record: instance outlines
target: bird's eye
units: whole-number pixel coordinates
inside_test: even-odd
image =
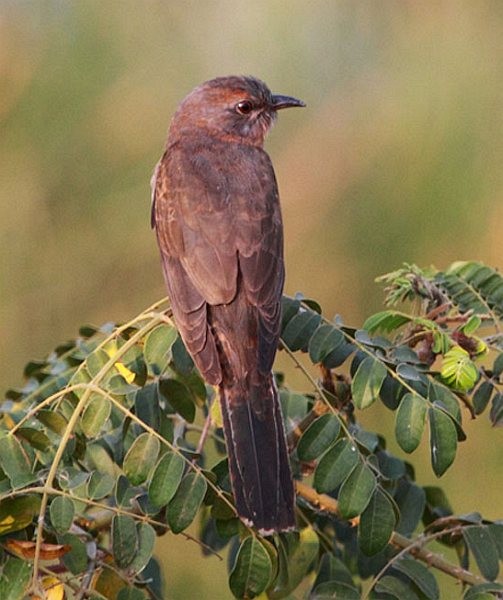
[[[253,109],[253,105],[250,101],[246,100],[243,100],[238,103],[235,108],[238,113],[242,115],[248,115]]]

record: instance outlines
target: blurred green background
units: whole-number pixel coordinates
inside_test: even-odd
[[[357,324],[381,306],[382,294],[372,279],[406,261],[442,267],[457,259],[476,259],[501,268],[503,245],[503,3],[497,0],[426,2],[405,1],[267,0],[163,1],[0,1],[0,253],[0,389],[20,383],[22,367],[29,358],[44,355],[59,342],[75,336],[81,323],[125,320],[164,294],[156,244],[149,226],[149,178],[162,149],[169,120],[180,99],[201,81],[220,75],[253,74],[265,80],[273,90],[305,99],[308,109],[283,112],[267,144],[279,181],[286,230],[287,292],[301,291],[319,300],[328,316],[340,312],[348,323]],[[497,436],[483,419],[467,425],[468,441],[460,446],[458,459],[444,480],[457,513],[477,508],[494,519],[501,504],[501,481],[487,476],[498,464]],[[165,536],[157,553],[164,563],[169,598],[223,598],[225,566],[214,558],[201,562],[192,543]],[[363,416],[369,428],[392,427],[393,416],[377,405]],[[417,476],[420,484],[434,484],[424,439]]]

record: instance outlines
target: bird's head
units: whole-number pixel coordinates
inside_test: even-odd
[[[253,77],[231,76],[217,78],[206,82],[194,89],[181,103],[172,121],[171,132],[183,135],[184,130],[203,129],[208,134],[254,145],[261,146],[277,115],[277,111],[284,108],[305,106],[304,102],[293,97],[271,93],[265,83]]]

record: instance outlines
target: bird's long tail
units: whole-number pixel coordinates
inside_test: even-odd
[[[271,374],[259,385],[245,390],[242,386],[221,386],[220,397],[229,462],[231,480],[238,514],[244,522],[255,527],[264,535],[277,531],[286,531],[295,528],[294,505],[295,501],[294,488],[290,467],[278,393]]]

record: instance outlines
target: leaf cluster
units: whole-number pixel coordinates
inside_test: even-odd
[[[382,434],[364,429],[356,415],[378,401],[395,413],[395,438],[406,455],[415,452],[428,428],[432,471],[440,478],[455,460],[457,445],[466,438],[462,420],[486,413],[494,426],[503,421],[503,279],[497,271],[478,263],[456,263],[442,273],[409,265],[383,277],[389,308],[368,318],[360,330],[344,324],[340,318],[326,320],[316,302],[299,297],[283,299],[282,348],[306,376],[306,393],[291,390],[281,374],[277,375],[297,489],[298,532],[262,537],[237,520],[216,404],[218,391],[204,384],[174,327],[165,300],[149,308],[123,326],[82,327],[78,339],[59,346],[43,361],[31,361],[25,368],[26,385],[21,390],[10,390],[0,408],[0,598],[22,599],[26,594],[54,598],[72,594],[98,598],[163,598],[158,565],[152,556],[156,537],[168,533],[191,537],[186,530],[199,517],[198,543],[206,554],[216,554],[228,546],[230,557],[229,587],[237,598],[252,598],[266,592],[269,598],[284,598],[298,588],[313,598],[440,598],[435,572],[442,571],[463,582],[466,598],[489,598],[503,593],[503,586],[496,581],[503,552],[503,523],[485,521],[477,512],[456,517],[441,487],[422,487],[416,482],[414,467],[405,456],[392,455]],[[435,540],[455,549],[460,563],[454,565],[427,548]],[[312,364],[319,368],[319,378],[312,376]]]

